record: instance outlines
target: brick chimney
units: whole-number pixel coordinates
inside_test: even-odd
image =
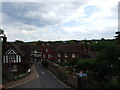
[[[82,42],[82,50],[84,53],[85,49],[85,44],[86,43]]]
[[[41,43],[41,46],[44,46],[44,43]]]
[[[2,35],[3,40],[2,45],[2,52],[4,53],[6,49],[7,38],[5,34],[3,37]]]
[[[90,51],[90,43],[87,43],[87,48],[86,46],[87,49],[88,54]]]
[[[36,46],[36,40],[34,43],[34,46]]]
[[[3,43],[6,43],[7,42],[7,38],[5,34],[2,38],[3,38]]]

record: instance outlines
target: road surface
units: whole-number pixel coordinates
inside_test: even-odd
[[[39,63],[39,62],[36,61],[35,60],[34,65],[39,75],[39,77],[34,79],[35,80],[32,80],[28,82],[27,82],[13,88],[68,88],[68,87],[55,78],[55,77],[48,72],[46,68]]]

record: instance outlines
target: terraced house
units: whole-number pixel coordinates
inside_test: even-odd
[[[52,61],[63,62],[67,62],[68,60],[68,63],[71,59],[76,58],[89,58],[91,57],[90,52],[91,52],[90,49],[90,44],[88,43],[84,44],[86,43],[82,42],[80,43],[70,44],[58,43],[60,44],[56,43],[51,43],[53,44],[49,43],[43,43],[40,45],[39,46],[41,53],[41,59],[39,60],[44,60],[46,59]]]

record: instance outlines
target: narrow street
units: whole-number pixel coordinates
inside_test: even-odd
[[[35,60],[34,65],[39,75],[39,77],[33,80],[26,83],[24,83],[18,86],[14,87],[15,88],[69,88],[67,86],[62,83],[50,74],[45,67],[44,67],[38,62],[36,61]]]

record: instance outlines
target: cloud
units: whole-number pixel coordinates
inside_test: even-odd
[[[80,24],[72,27],[66,26],[68,27],[64,26],[62,27],[65,31],[73,33],[77,35],[77,33],[83,37],[85,37],[89,39],[98,38],[99,38],[99,39],[103,37],[104,38],[114,38],[114,34],[117,29],[118,25],[117,22],[118,24],[117,13],[118,13],[117,10],[117,4],[118,4],[117,0],[116,1],[112,0],[109,2],[109,6],[107,0],[103,1],[100,1],[100,2],[96,0],[92,0],[94,1],[91,1],[85,4],[83,8],[83,16],[80,16],[78,19],[79,23]],[[88,13],[85,8],[86,8],[89,7],[88,9],[91,9],[87,11],[89,11]],[[91,7],[93,8],[90,8]]]
[[[73,3],[12,3],[8,2],[10,3],[3,3],[3,14],[4,12],[7,16],[8,14],[9,20],[10,18],[12,22],[21,22],[27,24],[36,25],[34,26],[39,26],[52,25],[58,24],[63,22],[68,19],[66,18],[71,16],[71,13],[74,13],[75,9],[81,4]]]
[[[44,2],[3,2],[2,5],[2,25],[3,23],[2,28],[4,28],[7,34],[10,41],[12,40],[19,39],[26,41],[37,40],[58,40],[58,36],[62,40],[75,39],[82,39],[87,38],[91,39],[96,38],[100,38],[104,37],[107,38],[111,38],[115,37],[113,36],[115,32],[117,29],[117,8],[118,0],[110,0],[108,5],[108,0],[95,0],[89,1],[91,0],[85,0],[87,1],[73,2],[48,2],[50,3]]]

